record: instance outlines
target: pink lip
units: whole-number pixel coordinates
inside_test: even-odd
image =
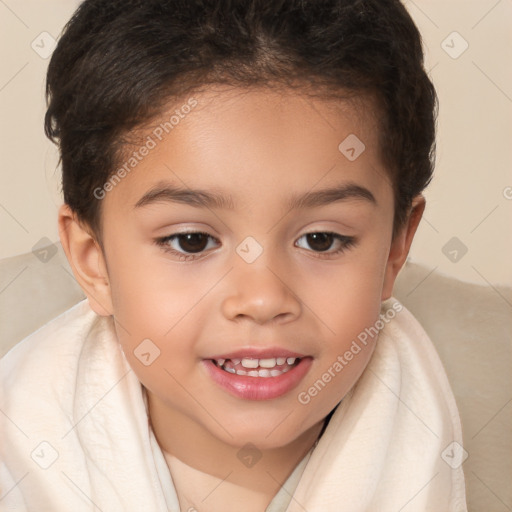
[[[212,359],[230,359],[246,357],[264,358],[266,353],[266,357],[302,357],[298,364],[287,372],[275,377],[251,377],[228,373],[220,368],[210,359],[202,360],[206,370],[213,381],[225,390],[236,397],[248,400],[268,400],[280,397],[295,388],[304,377],[311,366],[312,362],[312,357],[299,356],[287,351],[272,352],[273,356],[270,356],[271,351],[263,351],[254,356],[255,352],[244,352],[238,351],[225,356],[221,356]]]
[[[277,347],[273,348],[249,348],[245,349],[239,349],[230,353],[211,357],[210,359],[218,360],[219,359],[237,359],[250,358],[257,359],[274,358],[283,357],[287,358],[291,357],[298,358],[304,358],[305,355],[283,349]]]

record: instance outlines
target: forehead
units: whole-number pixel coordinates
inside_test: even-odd
[[[155,184],[168,180],[179,186],[230,190],[230,202],[246,202],[251,192],[261,191],[262,184],[274,195],[281,191],[311,189],[318,183],[327,186],[344,180],[357,181],[359,185],[379,189],[389,184],[388,174],[382,165],[378,143],[378,126],[372,100],[366,99],[324,99],[296,91],[261,88],[241,89],[218,86],[194,93],[175,102],[159,117],[137,132],[136,142],[128,147],[122,164],[129,172],[108,196],[107,201],[114,204],[122,199],[122,205],[135,205],[145,191]],[[140,153],[144,146],[150,147],[141,158]]]

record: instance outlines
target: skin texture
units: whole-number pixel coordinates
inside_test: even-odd
[[[291,92],[252,89],[246,91],[218,87],[193,95],[199,104],[102,199],[102,250],[91,232],[64,204],[59,213],[61,241],[77,279],[98,315],[114,315],[118,339],[132,368],[148,391],[151,423],[172,470],[175,459],[192,468],[190,489],[181,489],[180,504],[227,511],[226,502],[236,510],[263,510],[283,482],[317,439],[325,417],[356,382],[372,355],[374,339],[316,396],[305,406],[298,401],[298,393],[307,390],[349,347],[358,334],[378,320],[382,300],[391,296],[395,277],[404,262],[425,205],[422,195],[415,198],[407,226],[392,241],[393,194],[388,175],[381,163],[377,141],[378,127],[371,115],[371,104],[332,103]],[[312,366],[299,384],[287,394],[271,400],[246,400],[233,396],[213,382],[205,370],[203,360],[240,349],[278,347],[311,356]],[[156,184],[164,182],[187,189],[199,189],[229,196],[231,208],[201,208],[164,200],[136,208],[137,201]],[[309,193],[349,182],[367,188],[377,203],[354,197],[322,206],[289,210],[289,195]],[[196,259],[167,253],[155,240],[184,230],[205,232],[214,238]],[[304,234],[330,232],[354,238],[354,244],[335,255],[340,246],[335,240],[329,251],[318,252]],[[160,350],[160,355],[150,366],[144,366],[133,353],[143,339],[150,339]],[[351,133],[365,143],[365,151],[352,162],[337,147]],[[235,250],[250,235],[264,250],[254,262],[248,264]],[[255,445],[263,457],[248,469],[236,455],[248,443]],[[212,488],[203,478],[226,480],[202,503]],[[183,251],[176,238],[171,247]],[[153,125],[143,135],[152,134]]]

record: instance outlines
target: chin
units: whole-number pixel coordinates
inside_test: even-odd
[[[281,448],[291,443],[297,439],[311,427],[310,425],[303,426],[297,422],[297,418],[292,414],[282,412],[278,415],[272,415],[266,421],[262,419],[263,412],[254,415],[255,421],[240,423],[230,422],[228,430],[231,436],[222,430],[216,429],[222,441],[236,448],[243,448],[249,443],[261,450],[269,450]]]

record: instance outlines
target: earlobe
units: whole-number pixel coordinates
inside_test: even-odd
[[[410,212],[407,220],[401,231],[395,237],[391,244],[388,260],[386,266],[381,300],[385,300],[391,297],[395,280],[407,257],[416,231],[423,214],[426,205],[425,198],[421,195],[417,195],[413,200]]]
[[[101,316],[109,316],[113,314],[111,292],[106,264],[102,250],[91,231],[82,223],[78,220],[76,214],[65,204],[59,208],[58,223],[60,240],[75,277],[86,295],[93,310]]]

